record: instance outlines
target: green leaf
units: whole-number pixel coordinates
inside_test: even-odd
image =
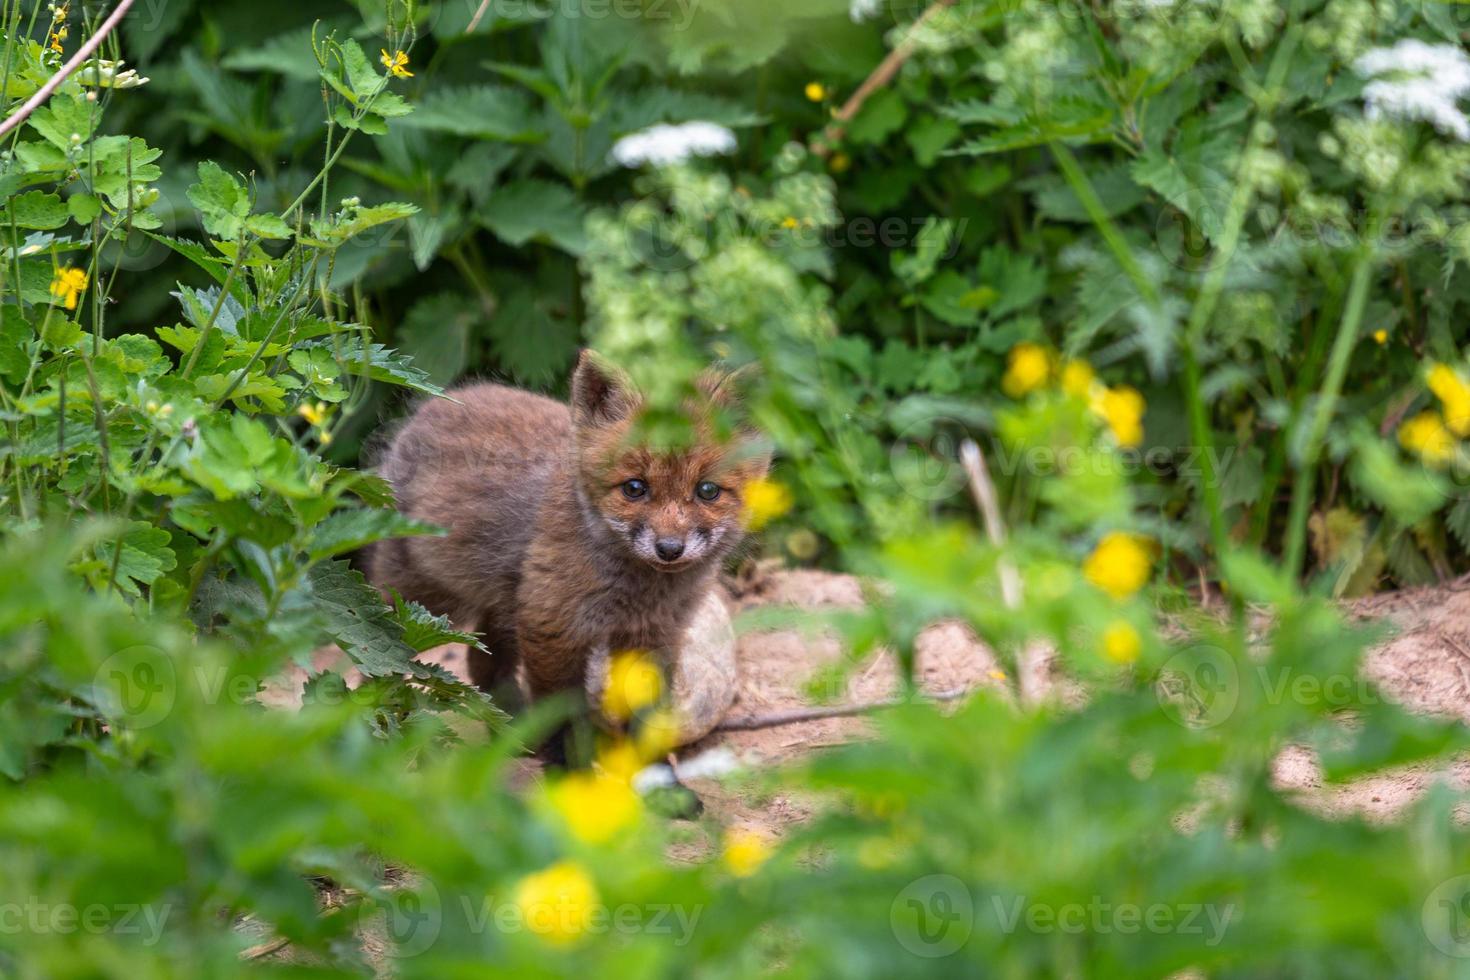
[[[24,378],[30,367],[29,345],[35,336],[33,328],[18,305],[11,303],[0,305],[0,374],[13,384],[18,385]]]
[[[93,195],[84,193],[78,193],[71,196],[67,201],[67,209],[70,216],[79,224],[84,226],[88,225],[100,215],[102,208],[101,201]]]
[[[306,545],[308,559],[315,561],[354,551],[374,542],[390,538],[426,535],[442,535],[445,531],[432,525],[414,520],[392,509],[361,508],[335,512],[314,527]]]
[[[458,631],[446,616],[436,616],[417,602],[405,601],[394,592],[393,598],[396,617],[404,629],[403,641],[416,652],[422,652],[431,648],[451,643],[462,643],[481,650],[485,649],[476,634]]]
[[[121,536],[121,553],[118,552],[119,537],[109,536],[96,545],[96,555],[104,570],[96,575],[100,582],[106,583],[116,554],[117,565],[115,583],[126,595],[137,596],[141,595],[140,586],[150,585],[163,575],[176,567],[176,557],[169,545],[171,540],[169,532],[146,522],[134,521],[129,524]]]
[[[1399,463],[1395,452],[1368,430],[1359,427],[1353,435],[1354,452],[1350,472],[1353,485],[1386,510],[1403,525],[1412,526],[1445,503],[1448,489],[1443,480],[1420,466],[1405,466]]]
[[[908,115],[907,106],[902,96],[892,89],[883,89],[868,100],[846,129],[846,137],[857,144],[875,144],[883,142],[888,136],[903,127]]]
[[[409,310],[395,338],[404,354],[412,357],[414,365],[425,372],[434,384],[447,387],[468,367],[471,334],[484,316],[475,300],[458,293],[441,293],[419,299]]]
[[[519,90],[502,86],[481,86],[437,89],[421,102],[412,116],[403,120],[402,125],[480,139],[532,142],[545,136],[538,128],[539,120],[528,97]]]
[[[532,240],[548,242],[573,255],[579,255],[586,249],[586,238],[583,224],[586,211],[572,190],[564,184],[535,179],[526,179],[507,185],[494,193],[479,214],[481,222],[506,243],[518,247]]]
[[[416,651],[404,641],[405,630],[373,587],[345,561],[326,561],[312,567],[307,576],[307,587],[299,599],[320,617],[326,633],[348,654],[362,673],[369,677],[401,674],[424,676],[425,667],[411,660]]]
[[[251,204],[244,187],[236,177],[211,161],[203,161],[197,167],[199,182],[189,187],[187,197],[199,210],[206,230],[221,238],[232,240],[237,238],[244,224],[243,220],[250,212]]]
[[[66,224],[70,216],[68,209],[57,194],[38,191],[30,191],[11,198],[6,205],[6,212],[0,219],[6,226],[12,223],[23,229],[48,230],[59,228]]]
[[[412,364],[412,358],[379,344],[369,344],[365,353],[361,338],[354,335],[329,344],[321,340],[303,346],[308,349],[324,347],[332,351],[343,370],[352,374],[434,395],[444,394],[442,389],[430,381],[427,374]]]

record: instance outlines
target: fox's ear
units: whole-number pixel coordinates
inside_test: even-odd
[[[597,426],[625,419],[631,414],[635,401],[624,378],[591,349],[582,349],[571,382],[571,407],[575,424]]]

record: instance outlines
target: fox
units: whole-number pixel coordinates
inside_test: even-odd
[[[766,476],[772,458],[764,442],[746,422],[728,423],[741,409],[737,374],[713,370],[701,374],[681,409],[690,437],[677,445],[659,446],[643,435],[652,408],[624,373],[590,350],[583,350],[571,375],[569,403],[492,382],[473,382],[425,403],[393,434],[376,467],[392,487],[403,514],[447,529],[447,536],[391,539],[372,546],[367,562],[369,579],[480,635],[486,651],[471,649],[467,668],[476,687],[516,704],[518,667],[530,702],[563,692],[584,695],[589,662],[622,649],[650,650],[667,668],[691,617],[717,583],[717,571],[743,538],[745,489]]]

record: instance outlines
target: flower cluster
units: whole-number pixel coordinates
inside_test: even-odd
[[[1459,46],[1448,44],[1431,45],[1417,39],[1405,38],[1390,48],[1374,48],[1353,62],[1356,73],[1370,80],[1363,89],[1367,117],[1374,120],[1385,117],[1427,121],[1440,131],[1463,141],[1470,140],[1470,120],[1458,106],[1458,100],[1470,93],[1470,58]]]
[[[615,143],[611,151],[612,158],[623,167],[634,168],[648,163],[656,167],[678,164],[697,156],[725,155],[733,152],[736,146],[735,136],[730,129],[711,122],[694,121],[676,125],[660,124],[624,137]]]
[[[1010,351],[1007,368],[1002,380],[1002,390],[1012,398],[1021,398],[1044,387],[1055,377],[1062,392],[1071,397],[1086,401],[1093,414],[1107,425],[1119,446],[1129,448],[1138,446],[1143,440],[1142,418],[1146,407],[1142,394],[1127,385],[1108,387],[1097,379],[1090,365],[1080,360],[1069,360],[1058,367],[1054,353],[1036,344],[1022,342]]]
[[[1470,434],[1470,386],[1456,369],[1444,364],[1431,365],[1426,377],[1427,386],[1440,402],[1442,411],[1426,410],[1405,421],[1397,430],[1400,444],[1432,465],[1442,465],[1454,456],[1458,440]]]

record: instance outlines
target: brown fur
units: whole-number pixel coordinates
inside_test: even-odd
[[[716,439],[718,415],[733,402],[724,378],[702,378],[699,397],[685,406],[696,438],[686,448],[662,451],[637,443],[644,402],[618,376],[585,351],[573,376],[571,407],[525,391],[487,383],[471,384],[423,405],[393,438],[379,469],[394,486],[402,512],[449,529],[448,538],[409,538],[380,543],[369,555],[369,577],[463,626],[481,630],[491,654],[471,653],[471,676],[484,689],[504,688],[521,661],[532,698],[585,684],[585,666],[592,653],[629,648],[670,651],[710,587],[721,560],[740,539],[743,487],[766,472],[768,461],[744,432]],[[677,538],[689,544],[677,562],[659,561],[649,542]],[[644,499],[627,499],[621,485],[635,477],[649,484]],[[723,489],[710,503],[696,497],[694,488],[706,478]]]

